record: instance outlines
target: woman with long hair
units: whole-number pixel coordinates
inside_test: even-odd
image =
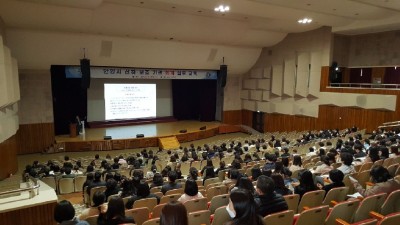
[[[293,162],[291,166],[289,167],[290,171],[294,172],[294,171],[298,170],[302,170],[303,169],[302,165],[302,161],[301,156],[297,155],[296,154],[293,158]]]
[[[247,190],[243,189],[236,190],[238,191],[231,192],[230,196],[229,203],[226,207],[229,215],[233,220],[226,223],[225,225],[264,225],[262,218],[258,215],[256,210],[257,206],[251,193]]]
[[[294,188],[294,193],[300,195],[300,199],[306,192],[317,190],[318,190],[318,188],[314,183],[313,177],[311,172],[309,170],[305,170],[299,174],[300,180],[299,178],[300,184]]]
[[[292,191],[288,188],[285,185],[284,180],[282,175],[277,173],[273,173],[271,176],[271,177],[275,184],[275,192],[282,195],[283,196],[292,194]]]
[[[160,225],[188,225],[188,222],[187,211],[185,207],[182,203],[175,201],[171,201],[173,202],[170,202],[164,206],[161,212],[160,219]]]
[[[186,201],[201,198],[203,198],[203,196],[198,190],[198,186],[195,180],[191,179],[188,179],[185,184],[185,187],[184,192],[180,198],[177,200],[180,202],[185,203]]]
[[[119,197],[113,197],[109,200],[106,211],[104,206],[101,213],[100,213],[97,221],[98,225],[116,225],[126,223],[135,223],[134,219],[130,217],[126,217],[125,214],[125,209],[123,200]]]

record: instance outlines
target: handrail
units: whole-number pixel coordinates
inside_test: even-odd
[[[0,192],[0,195],[6,195],[16,193],[20,193],[26,191],[33,191],[34,189],[38,189],[40,186],[39,182],[38,184],[30,187],[25,188],[21,188],[14,190]]]
[[[34,178],[30,176],[26,176],[25,179],[28,181],[26,182],[22,182],[28,184],[28,187],[24,188],[20,188],[13,190],[6,191],[0,192],[0,196],[5,195],[7,195],[17,193],[21,193],[27,191],[29,192],[29,198],[33,198],[34,196],[39,194],[39,191],[40,183],[39,183],[37,178]],[[34,192],[37,190],[37,193]]]
[[[329,87],[338,88],[336,87],[344,88],[342,87],[355,88],[382,88],[386,89],[387,88],[396,89],[400,89],[400,84],[390,84],[372,83],[330,83]]]

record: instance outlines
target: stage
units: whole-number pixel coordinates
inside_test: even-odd
[[[176,136],[180,143],[207,138],[220,134],[236,132],[240,132],[242,130],[239,126],[223,124],[217,121],[211,122],[189,121],[177,121],[175,122],[159,123],[125,126],[98,128],[86,128],[85,133],[72,138],[68,135],[55,136],[56,143],[54,147],[55,152],[70,151],[93,151],[131,149],[145,147],[155,147],[159,146],[159,138],[172,136]],[[137,138],[136,134],[143,134],[144,138]],[[105,135],[112,138],[109,140],[104,140]],[[180,133],[181,130],[187,130],[187,133]],[[200,130],[200,127],[205,127],[205,130]]]

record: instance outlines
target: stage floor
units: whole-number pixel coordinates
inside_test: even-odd
[[[179,121],[175,122],[159,123],[152,124],[148,124],[128,126],[123,126],[103,128],[85,128],[85,134],[78,135],[77,137],[72,138],[68,135],[64,135],[56,136],[55,139],[58,142],[67,142],[86,141],[90,141],[103,140],[104,136],[111,136],[113,140],[118,139],[127,139],[136,138],[136,134],[144,134],[145,137],[159,137],[179,134],[179,131],[185,129],[189,132],[199,131],[199,127],[205,126],[209,129],[216,128],[220,126],[221,122],[216,121],[212,122],[188,121]]]

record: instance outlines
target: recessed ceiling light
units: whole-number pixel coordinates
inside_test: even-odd
[[[177,7],[173,6],[172,5],[172,9],[175,9]]]
[[[298,20],[298,23],[304,24],[308,24],[312,22],[312,19],[310,18],[305,18]]]
[[[203,12],[201,11],[203,10],[200,10],[196,12],[200,13]]]
[[[223,4],[219,5],[220,6],[214,8],[214,11],[219,12],[228,12],[230,9],[230,7],[226,5],[222,5]]]

